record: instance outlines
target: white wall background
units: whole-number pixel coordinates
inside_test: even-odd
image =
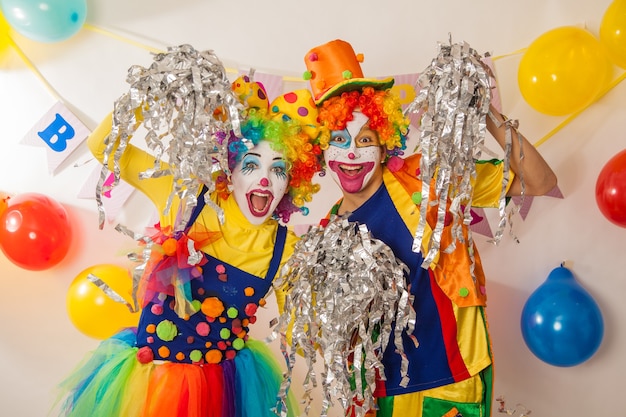
[[[199,49],[213,49],[229,68],[251,68],[287,77],[299,77],[304,70],[303,55],[312,47],[338,37],[349,41],[366,59],[363,65],[366,75],[373,76],[419,72],[429,64],[439,41],[466,41],[476,49],[500,57],[525,47],[546,31],[564,25],[581,25],[597,35],[601,19],[611,0],[454,1],[392,0],[384,2],[365,0],[272,1],[172,0],[88,0],[87,23],[120,35],[120,40],[85,28],[69,40],[46,45],[15,35],[16,42],[48,83],[90,130],[112,109],[113,101],[126,90],[126,70],[133,64],[150,65],[151,57],[141,44],[161,49],[186,42]],[[623,248],[626,230],[608,222],[598,210],[594,194],[596,178],[605,162],[626,147],[626,86],[620,84],[538,148],[557,173],[564,199],[546,197],[535,199],[527,219],[515,221],[518,245],[507,234],[497,248],[476,235],[488,277],[488,312],[496,360],[495,396],[505,396],[509,409],[521,402],[535,417],[624,415],[622,378],[626,370],[624,321],[626,316],[623,300],[626,292],[626,259]],[[15,51],[7,51],[0,62],[0,191],[16,194],[27,192],[45,193],[63,204],[71,216],[75,236],[68,256],[56,267],[38,273],[18,268],[0,253],[0,406],[2,416],[37,417],[46,415],[53,398],[52,389],[97,342],[74,329],[66,314],[65,297],[70,282],[83,268],[102,263],[124,264],[124,254],[134,243],[109,227],[98,230],[95,201],[76,198],[93,166],[85,146],[81,146],[54,176],[48,174],[44,149],[19,145],[20,140],[56,101],[55,94],[40,80]],[[519,329],[521,309],[529,296],[563,260],[568,260],[575,276],[599,304],[605,319],[605,336],[599,351],[588,361],[570,368],[554,367],[539,360],[526,347]],[[541,114],[526,105],[519,92],[516,76],[520,53],[495,61],[505,114],[521,120],[521,131],[535,143],[565,119]],[[147,221],[152,208],[140,195],[134,194],[125,206],[123,222],[132,226]],[[314,221],[337,196],[332,184],[317,198],[310,222]],[[266,327],[259,323],[254,336],[264,337]],[[274,305],[269,305],[267,318],[274,317]]]

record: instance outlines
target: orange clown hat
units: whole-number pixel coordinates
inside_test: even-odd
[[[356,54],[350,43],[337,39],[311,49],[306,55],[304,60],[307,70],[304,74],[304,79],[309,80],[316,105],[321,104],[324,100],[348,91],[359,90],[368,86],[378,90],[390,89],[395,80],[391,77],[383,79],[364,78],[360,64],[363,60],[363,54]]]

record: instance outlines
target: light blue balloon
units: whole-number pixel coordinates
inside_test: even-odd
[[[86,0],[0,0],[0,5],[3,14],[10,26],[17,32],[30,39],[41,42],[58,42],[69,38],[78,32],[85,22],[87,9]]]
[[[523,309],[521,319],[521,328],[524,341],[533,354],[543,361],[554,366],[565,367],[575,366],[589,359],[598,349],[602,341],[604,330],[602,314],[596,302],[584,288],[578,284],[570,270],[561,266],[553,270],[544,283],[533,292],[527,301]]]

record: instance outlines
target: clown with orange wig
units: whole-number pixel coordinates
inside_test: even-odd
[[[429,68],[420,75],[414,102],[405,110],[421,114],[418,152],[401,158],[410,123],[392,89],[393,79],[364,78],[360,63],[364,60],[347,41],[335,40],[311,49],[305,56],[306,72],[318,108],[325,167],[342,191],[342,198],[332,207],[322,229],[303,236],[291,261],[285,265],[295,289],[286,297],[286,311],[296,308],[292,346],[310,354],[305,345],[310,337],[320,346],[326,369],[322,383],[327,385],[327,401],[338,400],[348,414],[393,417],[487,417],[491,414],[493,362],[485,312],[486,298],[485,275],[469,228],[472,206],[498,208],[506,224],[505,201],[512,195],[544,195],[556,185],[556,176],[535,148],[516,130],[516,124],[498,113],[490,103],[490,75],[476,52],[465,44],[443,46]],[[487,130],[504,150],[503,160],[478,160]],[[397,268],[396,259],[403,268],[400,280],[389,279]],[[400,289],[387,298],[379,295],[389,289]],[[353,233],[355,227],[369,234]],[[307,329],[319,329],[320,336]]]

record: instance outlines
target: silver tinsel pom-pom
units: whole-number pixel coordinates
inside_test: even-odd
[[[396,259],[391,249],[382,242],[373,238],[365,225],[349,222],[346,217],[334,216],[326,227],[313,227],[297,244],[294,254],[284,267],[274,286],[287,291],[285,309],[274,330],[274,336],[281,334],[281,348],[286,358],[288,369],[280,395],[283,402],[291,381],[291,372],[298,355],[303,355],[308,365],[308,371],[304,382],[306,413],[309,413],[312,392],[318,383],[313,368],[319,351],[323,360],[322,385],[324,392],[321,416],[327,415],[328,408],[338,399],[345,410],[353,409],[357,417],[376,407],[373,395],[375,387],[376,370],[384,378],[384,368],[380,360],[389,342],[393,340],[397,354],[401,356],[403,383],[408,384],[408,360],[403,352],[402,333],[407,332],[411,337],[416,319],[411,297],[405,283],[406,266]],[[287,330],[291,328],[291,345],[287,350]]]
[[[119,161],[131,138],[140,134],[139,127],[147,147],[154,157],[154,167],[142,173],[141,178],[154,178],[172,174],[174,185],[167,204],[166,211],[170,208],[173,198],[178,197],[181,201],[182,212],[177,220],[176,230],[183,230],[195,204],[200,185],[205,184],[211,192],[215,186],[212,175],[215,171],[227,169],[227,134],[231,129],[239,136],[239,113],[242,107],[232,90],[223,65],[212,51],[198,51],[189,45],[182,45],[177,47],[170,47],[167,52],[154,55],[154,62],[147,68],[137,65],[131,67],[126,78],[130,89],[115,102],[110,135],[106,140],[106,147],[103,172],[97,190],[97,197],[100,214],[100,228],[104,222],[104,213],[101,202],[101,194],[118,184],[120,176]],[[112,159],[115,182],[109,187],[104,187],[108,163]],[[167,168],[163,168],[162,162],[167,163]]]
[[[479,54],[465,42],[447,45],[439,44],[439,54],[421,74],[416,85],[417,95],[413,102],[406,109],[406,113],[422,113],[418,148],[422,156],[419,176],[422,182],[420,213],[421,217],[414,239],[413,250],[417,252],[425,248],[423,267],[427,268],[433,265],[439,252],[453,252],[458,241],[472,247],[472,234],[468,229],[469,242],[465,242],[462,225],[469,226],[472,220],[471,211],[473,192],[473,181],[476,177],[476,162],[484,150],[489,152],[485,145],[486,118],[490,110],[492,73]],[[504,221],[505,192],[509,180],[510,134],[508,134],[504,162],[504,178],[501,190],[500,210]],[[448,212],[452,217],[452,241],[448,247],[441,247],[441,238]],[[427,233],[426,214],[432,206],[437,208],[437,223],[432,228],[432,233]],[[504,222],[500,222],[500,230],[504,229]],[[422,241],[429,236],[427,243]]]

